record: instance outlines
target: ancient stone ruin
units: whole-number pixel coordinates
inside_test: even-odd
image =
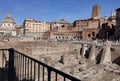
[[[67,73],[83,81],[119,81],[120,79],[120,58],[120,50],[119,52],[120,46],[118,45],[114,45],[112,42],[108,41],[103,44],[98,44],[92,43],[94,44],[82,43],[77,44],[75,43],[65,43],[55,42],[41,41],[37,41],[35,42],[15,42],[17,43],[11,42],[5,42],[7,43],[0,42],[0,47],[3,48],[8,48],[12,47],[34,58],[46,63],[47,64],[58,69]]]

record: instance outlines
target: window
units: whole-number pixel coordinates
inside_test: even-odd
[[[92,32],[92,36],[95,36],[95,32]]]
[[[96,37],[99,38],[99,34],[96,34]]]
[[[91,37],[91,34],[88,34],[88,37]]]
[[[7,25],[10,26],[10,24]]]

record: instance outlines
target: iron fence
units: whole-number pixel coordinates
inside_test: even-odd
[[[78,79],[57,69],[35,59],[27,55],[15,50],[12,48],[8,49],[0,49],[1,57],[1,67],[0,67],[2,70],[0,73],[0,81],[82,81]]]
[[[0,81],[4,81],[8,80],[8,67],[9,69],[8,65],[9,55],[9,51],[6,49],[1,49],[0,52]]]

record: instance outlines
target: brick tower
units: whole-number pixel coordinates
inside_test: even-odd
[[[91,17],[94,19],[99,19],[101,17],[100,14],[100,6],[98,5],[94,5],[92,9],[92,13]]]

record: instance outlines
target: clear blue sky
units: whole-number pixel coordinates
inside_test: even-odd
[[[33,18],[37,20],[44,21],[56,21],[63,18],[70,22],[73,22],[74,20],[90,18],[91,16],[92,6],[95,4],[99,4],[101,7],[101,13],[102,17],[106,16],[110,16],[111,11],[113,11],[117,8],[120,7],[120,0],[0,0],[0,21],[1,23],[4,17],[5,19],[6,14],[9,12],[11,12],[13,17],[17,24],[21,25],[23,22],[25,18]]]

